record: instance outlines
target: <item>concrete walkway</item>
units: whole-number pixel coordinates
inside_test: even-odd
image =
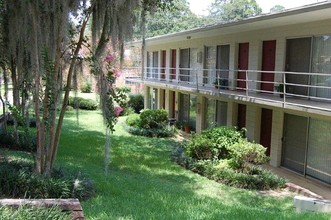
[[[288,186],[289,190],[308,197],[312,197],[331,200],[331,186],[323,183],[319,183],[318,181],[309,179],[289,170],[288,170],[284,168],[276,168],[269,165],[264,165],[264,167],[270,170],[276,174],[287,179],[288,181],[287,188]]]

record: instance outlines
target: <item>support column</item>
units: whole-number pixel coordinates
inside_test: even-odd
[[[204,125],[203,127],[204,121],[204,110],[203,106],[204,102],[204,97],[200,95],[197,95],[197,99],[196,114],[196,133],[201,133],[202,129],[203,131]]]

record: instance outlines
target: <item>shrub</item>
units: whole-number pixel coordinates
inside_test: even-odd
[[[128,132],[134,135],[144,136],[147,137],[170,137],[174,136],[175,132],[175,130],[170,128],[154,129],[148,129],[137,127],[129,127],[128,130]]]
[[[285,187],[286,181],[285,179],[277,176],[269,171],[256,166],[250,166],[251,172],[240,172],[231,168],[215,169],[212,178],[217,181],[227,185],[245,189],[264,190],[274,189],[281,188]]]
[[[73,107],[74,109],[78,109],[79,107],[79,103],[84,99],[80,97],[69,97],[68,104],[68,105]]]
[[[71,198],[86,199],[90,197],[94,194],[93,182],[79,174],[66,173],[58,169],[54,169],[54,175],[50,178],[33,173],[33,168],[32,164],[17,161],[13,162],[4,161],[0,163],[0,197],[23,198]]]
[[[9,131],[6,133],[1,133],[0,136],[0,147],[5,148],[7,148],[13,150],[19,150],[29,152],[35,152],[37,147],[36,146],[36,137],[19,131],[18,134],[18,140],[16,140],[14,132]]]
[[[148,110],[143,111],[140,115],[141,122],[139,127],[141,128],[150,129],[161,129],[166,127],[168,123],[168,113],[164,110],[162,109],[152,110],[146,109]]]
[[[95,101],[91,99],[84,99],[80,101],[79,104],[79,108],[85,110],[96,110],[98,107],[98,103]]]
[[[68,105],[74,108],[75,109],[80,108],[78,109],[89,110],[96,110],[98,107],[98,103],[95,101],[91,99],[86,99],[79,97],[69,97]]]
[[[27,124],[28,122],[28,127],[36,127],[36,119],[34,118],[29,118]],[[7,125],[14,125],[14,120],[15,120],[13,115],[10,115],[7,120]],[[17,120],[17,125],[19,126],[23,126],[23,122],[21,120]]]
[[[202,136],[209,140],[213,143],[214,148],[216,148],[215,152],[216,154],[215,156],[219,159],[224,159],[228,158],[228,148],[232,145],[239,142],[240,140],[244,139],[243,133],[239,131],[238,132],[236,128],[220,127],[216,127],[216,128],[209,129],[202,132]]]
[[[194,135],[191,139],[185,146],[188,155],[195,159],[229,159],[229,152],[228,148],[234,144],[239,142],[240,140],[244,140],[242,133],[238,131],[234,128],[220,127],[205,130],[200,134]]]
[[[138,114],[133,114],[129,115],[126,119],[126,123],[128,126],[137,127],[140,125],[140,115]]]
[[[129,97],[128,106],[133,108],[135,112],[136,113],[140,113],[140,111],[144,109],[144,98],[142,94],[130,94]]]
[[[266,153],[266,148],[259,144],[255,143],[251,143],[247,141],[241,141],[239,142],[234,144],[229,147],[228,148],[231,160],[231,164],[234,168],[238,169],[242,169],[245,167],[250,164],[258,165],[263,164],[267,162],[269,158],[266,156],[265,151]]]
[[[89,82],[85,82],[81,87],[80,89],[82,93],[91,93],[92,91],[92,84]]]
[[[194,135],[193,134],[189,142],[187,142],[184,146],[186,150],[187,155],[193,158],[193,159],[202,160],[211,159],[215,157],[215,153],[216,155],[218,153],[214,150],[217,149],[213,147],[213,143],[209,140],[204,137],[204,136],[197,134]]]
[[[135,113],[134,109],[130,107],[128,107],[124,108],[124,109],[120,114],[120,116],[127,116],[132,114],[136,114]]]

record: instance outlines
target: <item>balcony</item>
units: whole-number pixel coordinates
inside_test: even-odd
[[[187,68],[173,69],[151,68],[146,69],[142,78],[141,73],[141,68],[128,68],[123,70],[127,75],[126,82],[144,83],[146,85],[178,90],[186,92],[191,92],[222,97],[232,100],[259,104],[282,108],[302,111],[306,112],[331,116],[331,74],[317,73],[282,72],[283,71],[233,70],[205,69],[197,69]],[[268,78],[273,79],[268,82]]]

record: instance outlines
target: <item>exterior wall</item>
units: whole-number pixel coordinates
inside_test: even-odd
[[[245,42],[249,42],[250,46],[249,61],[249,69],[261,69],[261,58],[262,42],[268,40],[276,40],[276,60],[275,71],[283,71],[285,67],[286,43],[286,39],[290,38],[294,38],[314,35],[329,34],[331,33],[331,19],[329,20],[296,25],[292,25],[269,29],[265,29],[256,31],[246,32],[238,34],[234,34],[224,35],[220,33],[220,36],[208,38],[207,37],[196,39],[189,39],[178,42],[154,45],[149,45],[148,40],[146,44],[147,51],[158,51],[168,49],[166,54],[171,54],[170,53],[168,48],[177,49],[177,68],[179,68],[179,49],[190,48],[196,48],[200,52],[204,51],[204,46],[212,46],[228,44],[230,45],[230,70],[236,70],[238,57],[237,53],[238,49],[238,43]],[[275,81],[280,81],[281,76],[276,74]],[[235,72],[230,72],[230,79],[235,77]],[[202,64],[197,66],[202,69]],[[169,58],[169,55],[166,57]]]
[[[179,75],[180,55],[180,49],[189,48],[193,48],[197,49],[197,57],[201,53],[204,58],[204,46],[230,45],[230,66],[229,79],[236,79],[236,72],[238,64],[238,45],[245,42],[249,42],[249,70],[261,70],[262,66],[262,49],[263,41],[276,40],[276,50],[275,71],[285,71],[286,45],[286,40],[292,38],[303,37],[315,35],[331,34],[331,19],[322,21],[295,25],[291,25],[280,27],[227,35],[220,32],[220,35],[216,37],[208,37],[196,39],[186,39],[180,42],[176,42],[156,45],[149,45],[147,41],[147,51],[157,51],[166,50],[167,55],[166,64],[167,68],[166,73],[169,73],[170,60],[171,49],[177,49],[177,68],[177,80]],[[212,98],[218,100],[227,102],[227,126],[234,126],[237,124],[238,104],[246,104],[246,127],[247,131],[246,135],[249,140],[259,143],[261,132],[261,109],[265,107],[263,104],[255,104],[254,101],[250,102],[245,102],[240,99],[233,99],[220,95],[213,96],[202,94],[197,91],[190,90],[191,94],[197,95],[197,107],[196,130],[199,134],[204,128],[205,122],[205,107],[206,98]],[[270,165],[277,167],[281,166],[282,154],[282,142],[283,134],[284,114],[288,113],[301,116],[311,117],[323,120],[331,121],[331,116],[299,110],[289,110],[282,107],[278,107],[266,106],[273,111],[272,116],[272,128],[270,158],[271,156]],[[172,101],[169,88],[165,86],[161,89],[166,89],[165,102],[166,111],[170,112],[170,108]],[[178,119],[179,105],[180,101],[179,98],[180,88],[172,90],[176,92],[175,109],[175,113],[176,119]],[[145,99],[145,107],[150,106],[150,87],[145,86],[145,97],[149,97]],[[249,80],[259,81],[261,77],[260,74],[253,73],[249,73]],[[274,82],[283,82],[283,76],[276,73]],[[194,67],[203,70],[203,62],[196,62]],[[250,83],[252,89],[259,89],[259,83]],[[159,108],[162,104],[162,99],[160,89],[159,90]],[[233,81],[230,81],[230,89],[235,87]]]

